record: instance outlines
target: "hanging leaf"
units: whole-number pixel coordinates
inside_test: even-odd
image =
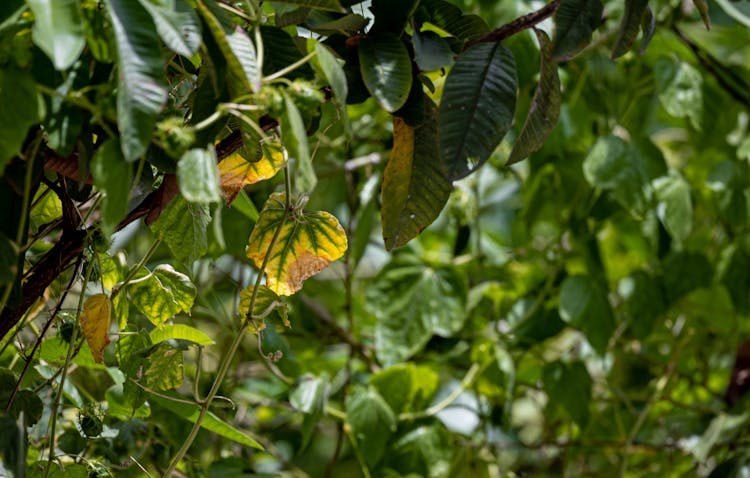
[[[584,48],[590,43],[593,32],[599,27],[602,22],[603,6],[600,0],[562,0],[555,13],[555,30],[553,42],[553,59],[558,60],[567,60]]]
[[[0,175],[2,174],[8,161],[20,152],[28,129],[39,121],[39,110],[34,106],[38,104],[36,85],[30,73],[5,67],[0,70],[0,103],[3,107],[3,111],[14,113],[0,115]]]
[[[219,190],[219,171],[216,164],[216,154],[212,145],[205,149],[191,149],[183,154],[177,166],[177,178],[181,194],[189,203],[204,204],[220,201],[221,197]]]
[[[327,212],[304,212],[300,210],[287,211],[284,193],[274,193],[268,199],[250,236],[247,248],[247,255],[257,267],[261,267],[268,252],[270,256],[265,270],[266,284],[270,290],[279,295],[292,295],[302,287],[304,280],[324,269],[333,261],[342,257],[347,247],[347,235],[336,218]],[[276,230],[283,223],[276,246],[271,251],[267,251]]]
[[[386,249],[390,250],[403,245],[421,233],[421,231],[436,219],[449,198],[452,186],[441,167],[441,163],[435,160],[439,155],[437,144],[437,125],[435,116],[435,106],[429,99],[425,99],[425,115],[429,117],[423,124],[415,129],[410,126],[401,118],[394,117],[393,147],[390,158],[385,169],[381,194],[382,208],[383,235]]]
[[[287,146],[290,158],[294,161],[295,167],[295,179],[294,186],[297,193],[309,193],[314,189],[317,183],[317,178],[312,163],[310,155],[306,129],[300,112],[290,95],[284,91],[284,111],[281,118],[282,132],[282,143]]]
[[[578,275],[568,277],[563,281],[560,292],[559,305],[560,317],[570,325],[582,331],[593,348],[600,354],[605,354],[609,340],[616,327],[614,316],[605,291],[600,288],[599,284],[589,276]]]
[[[101,209],[101,224],[102,230],[107,237],[111,236],[120,220],[124,217],[127,211],[129,193],[131,186],[131,165],[127,163],[122,153],[119,141],[115,140],[109,140],[99,147],[91,163],[91,173],[96,187],[103,194],[103,203]],[[56,197],[53,193],[48,196]]]
[[[336,12],[343,12],[344,10],[338,0],[272,0],[272,3],[286,4],[318,10],[322,10]]]
[[[446,80],[439,113],[439,130],[441,158],[445,161],[448,177],[452,180],[463,178],[487,161],[511,126],[515,111],[517,83],[515,62],[511,51],[497,43],[493,44],[483,43],[469,49],[461,55],[453,67]]]
[[[455,5],[445,0],[421,0],[419,8],[424,10],[428,17],[430,22],[438,27],[463,41],[467,41],[481,36],[489,32],[490,30],[486,22],[480,17],[476,15],[464,15],[461,9]]]
[[[103,350],[110,342],[108,335],[111,318],[111,303],[109,297],[104,294],[95,294],[88,298],[84,303],[82,312],[80,316],[80,323],[82,332],[90,348],[95,361],[102,364],[103,358]]]
[[[279,143],[263,143],[259,146],[262,153],[261,159],[257,161],[248,161],[240,152],[236,152],[219,162],[218,166],[220,177],[220,184],[223,196],[227,205],[231,204],[244,186],[256,183],[274,177],[286,162],[286,151]]]
[[[190,57],[196,54],[201,44],[201,35],[200,20],[194,9],[184,0],[139,0],[141,4],[151,15],[159,35],[164,42],[171,50],[180,55]]]
[[[556,63],[552,58],[552,45],[547,34],[540,30],[534,29],[540,45],[540,67],[539,82],[533,97],[529,112],[523,127],[517,138],[506,165],[511,165],[524,159],[541,148],[556,125],[558,120],[562,101],[561,86]]]
[[[128,286],[128,294],[132,302],[154,325],[161,326],[167,320],[182,312],[189,313],[191,309],[197,292],[195,287],[187,276],[173,269],[170,265],[163,264],[158,266],[151,272],[144,268],[139,271]]]
[[[412,84],[411,60],[404,44],[394,33],[381,33],[362,39],[360,42],[358,51],[362,78],[367,88],[378,103],[389,112],[394,112],[404,105],[408,97]]]
[[[190,262],[204,255],[208,251],[207,238],[207,229],[211,218],[208,206],[188,203],[182,195],[177,195],[168,205],[151,227],[157,237],[165,241],[170,250],[177,260]]]
[[[698,11],[704,23],[706,30],[710,30],[711,24],[710,18],[708,14],[708,3],[704,0],[693,0],[693,3]]]
[[[83,30],[79,0],[26,0],[34,15],[34,23],[32,34],[34,42],[52,61],[57,70],[66,70],[74,63],[82,52],[86,44]]]
[[[161,51],[159,37],[149,14],[140,3],[130,0],[107,0],[111,21],[115,34],[117,50],[118,87],[117,102],[117,120],[120,131],[122,150],[126,161],[134,161],[145,153],[156,123],[156,119],[167,99],[167,89],[164,77],[164,62]]]
[[[639,53],[643,54],[654,35],[656,30],[656,19],[649,5],[647,6],[643,12],[641,19],[641,24],[642,38]]]
[[[336,99],[341,105],[345,105],[348,92],[348,87],[345,73],[339,61],[329,49],[321,43],[315,41],[315,51],[321,68],[326,79],[330,85]]]
[[[619,33],[612,50],[612,59],[618,58],[631,49],[639,31],[644,13],[648,5],[648,0],[625,0],[625,10],[620,25]]]
[[[201,345],[211,345],[215,343],[210,337],[203,332],[193,327],[183,324],[167,324],[160,328],[156,328],[149,333],[150,337],[153,344],[157,344],[166,340],[183,340],[195,343]]]
[[[693,211],[690,193],[690,185],[675,171],[671,171],[670,175],[658,178],[653,181],[655,194],[658,201],[657,215],[672,238],[678,241],[683,241],[688,237],[692,229],[693,221]]]

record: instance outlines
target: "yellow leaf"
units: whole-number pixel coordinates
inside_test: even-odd
[[[84,304],[80,319],[80,323],[83,334],[86,339],[95,361],[100,364],[103,360],[103,350],[110,342],[108,335],[111,317],[111,305],[109,297],[104,294],[95,294],[87,299]]]
[[[261,145],[262,157],[257,161],[250,161],[237,152],[229,156],[220,162],[218,166],[220,174],[220,186],[227,205],[231,203],[239,192],[244,186],[272,178],[283,166],[286,160],[285,151],[281,145],[273,143],[265,143]]]
[[[304,212],[300,210],[286,210],[284,193],[274,193],[268,199],[252,232],[246,250],[248,258],[261,268],[275,232],[281,222],[285,221],[276,244],[270,256],[266,269],[266,286],[278,295],[291,295],[300,289],[305,280],[327,267],[329,263],[342,257],[347,247],[346,233],[334,216],[324,211],[312,212]]]

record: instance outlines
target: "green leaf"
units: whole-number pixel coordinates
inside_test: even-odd
[[[266,286],[261,285],[258,290],[254,306],[253,317],[258,318],[265,317],[270,310],[275,310],[285,323],[287,322],[287,304],[281,300],[278,295]],[[251,284],[240,292],[240,299],[238,307],[238,311],[241,317],[246,317],[251,303],[254,284]]]
[[[415,30],[412,39],[415,52],[415,60],[421,71],[435,71],[445,67],[449,67],[453,64],[455,54],[446,40],[433,31],[429,31],[420,32]]]
[[[690,193],[690,186],[676,171],[672,170],[669,175],[658,178],[653,181],[653,185],[656,197],[659,202],[657,209],[657,213],[662,223],[673,239],[682,242],[689,236],[693,225],[693,211]]]
[[[251,91],[258,91],[260,87],[260,71],[255,46],[245,30],[233,23],[224,10],[218,7],[214,0],[197,0],[198,8],[220,50],[226,61],[229,72],[229,80],[230,94],[234,97],[244,95]]]
[[[685,251],[681,251],[670,255],[662,261],[662,265],[664,272],[664,284],[667,301],[670,305],[684,295],[696,289],[709,286],[713,275],[713,267],[704,254],[697,252]]]
[[[140,3],[130,0],[106,0],[110,17],[115,34],[117,50],[118,87],[117,100],[117,120],[120,131],[122,150],[126,161],[134,161],[144,154],[154,130],[156,119],[167,99],[167,88],[164,76],[164,62],[161,52],[159,38],[149,14]]]
[[[190,57],[197,53],[202,41],[201,34],[200,20],[194,9],[184,0],[139,0],[141,4],[151,15],[159,35],[164,42],[171,50],[180,55]]]
[[[645,271],[639,270],[619,281],[618,286],[618,293],[623,299],[623,309],[629,323],[629,327],[635,337],[640,340],[645,339],[652,331],[658,318],[665,311],[665,300],[661,284]]]
[[[411,60],[404,44],[394,33],[380,33],[365,38],[360,41],[358,52],[362,78],[366,87],[381,107],[390,112],[394,112],[403,106],[407,99],[412,85]]]
[[[281,118],[282,132],[282,142],[288,149],[290,159],[294,160],[296,166],[295,171],[295,190],[299,193],[304,193],[311,192],[317,183],[317,178],[312,163],[310,155],[306,129],[301,115],[297,107],[289,94],[285,91],[283,94],[285,107]]]
[[[394,117],[393,124],[393,146],[390,158],[385,169],[381,193],[383,233],[386,249],[390,250],[403,245],[418,235],[437,218],[449,198],[452,186],[441,166],[441,162],[434,160],[439,156],[435,105],[427,98],[425,102],[425,123],[413,129],[402,118]]]
[[[215,343],[210,337],[203,332],[193,327],[183,324],[165,324],[160,328],[156,328],[149,333],[150,337],[153,344],[157,344],[166,340],[172,340],[172,339],[189,341],[201,345],[211,345]]]
[[[592,380],[583,362],[576,362],[569,364],[557,361],[548,364],[544,367],[543,374],[544,389],[550,399],[549,404],[560,406],[567,410],[571,417],[581,428],[585,427],[589,419],[589,406],[591,399]]]
[[[453,4],[444,0],[421,0],[419,8],[424,10],[430,22],[447,32],[463,41],[467,41],[481,36],[489,32],[489,28],[486,22],[480,17],[476,15],[464,15],[460,8]]]
[[[180,387],[183,382],[183,354],[181,350],[170,346],[164,343],[161,343],[153,349],[149,355],[149,365],[145,370],[140,381],[142,385],[152,390],[159,391],[168,390]]]
[[[451,476],[444,474],[445,470],[454,469],[450,467],[452,458],[456,455],[452,436],[440,425],[429,425],[416,428],[402,436],[392,445],[392,450],[385,459],[387,464],[399,470],[410,471],[409,476],[401,473],[387,476],[389,478],[412,478],[432,476]]]
[[[191,149],[183,154],[177,166],[177,178],[181,194],[189,203],[204,204],[221,201],[219,182],[219,170],[217,166],[216,154],[214,147],[210,146],[206,149]]]
[[[635,148],[618,137],[610,135],[598,139],[584,160],[583,167],[584,176],[591,185],[609,191],[616,200],[625,208],[638,215],[643,214],[648,206],[647,188],[648,184],[645,168],[642,157]]]
[[[150,416],[150,408],[146,405],[142,405],[134,410],[128,403],[124,393],[124,386],[121,384],[116,384],[106,390],[105,397],[107,404],[107,415],[115,417],[124,420],[130,420],[133,418],[146,418]]]
[[[379,462],[386,450],[389,440],[396,429],[396,418],[394,413],[382,397],[372,388],[363,389],[359,388],[347,399],[346,420],[358,442],[361,451],[367,464],[372,467]]]
[[[130,407],[131,413],[134,413],[137,409],[143,405],[146,399],[146,392],[134,382],[139,382],[143,375],[144,370],[149,366],[148,354],[152,349],[152,344],[149,336],[145,331],[135,332],[131,329],[125,329],[125,331],[134,332],[130,334],[121,336],[116,343],[117,347],[117,356],[120,369],[126,378],[123,384],[123,395],[125,403]]]
[[[27,0],[27,3],[33,12],[35,21],[32,32],[34,42],[52,61],[57,70],[66,70],[75,62],[84,49],[85,45],[79,1],[75,0]]]
[[[511,126],[515,112],[517,84],[515,62],[511,51],[498,43],[494,44],[483,43],[469,49],[461,55],[453,67],[446,80],[439,113],[439,129],[441,158],[445,162],[449,178],[453,180],[463,178],[487,161]]]
[[[91,173],[96,187],[103,194],[103,204],[101,208],[101,227],[107,238],[113,234],[118,223],[125,217],[127,210],[129,193],[131,188],[131,168],[123,156],[119,140],[107,140],[97,151],[91,163]]]
[[[706,30],[710,30],[711,24],[710,18],[708,12],[708,3],[704,0],[693,0],[693,3],[698,11],[704,23]]]
[[[462,328],[465,318],[466,286],[464,277],[452,268],[429,268],[412,256],[399,255],[380,272],[373,283],[367,289],[366,309],[378,319],[375,328],[376,351],[379,359],[387,366],[406,360],[421,350],[434,334],[444,337],[450,337]]]
[[[345,11],[338,0],[272,0],[271,3],[286,4],[318,10],[337,12]]]
[[[348,92],[348,87],[345,74],[342,67],[337,58],[326,46],[319,42],[315,42],[315,50],[321,69],[333,92],[336,99],[341,105],[345,105]]]
[[[292,295],[302,287],[304,281],[324,269],[333,261],[342,257],[347,247],[347,235],[335,217],[324,211],[310,212],[298,210],[290,217],[286,205],[285,193],[274,193],[269,197],[249,238],[246,253],[255,265],[260,268],[269,254],[265,271],[267,288],[279,295]],[[281,230],[275,247],[269,251],[273,236],[281,225]]]
[[[436,392],[439,384],[439,376],[434,370],[426,366],[416,365],[412,363],[400,363],[375,373],[370,377],[369,384],[377,390],[396,414],[409,411],[419,410],[428,404]]]
[[[717,268],[717,281],[722,284],[728,291],[733,303],[735,310],[741,314],[746,315],[750,312],[750,256],[740,245],[732,244],[722,251]]]
[[[560,290],[559,307],[560,317],[571,326],[582,331],[592,346],[598,353],[603,355],[606,351],[609,339],[615,329],[615,320],[606,293],[596,281],[587,275],[568,276],[563,282]]]
[[[556,61],[569,59],[589,44],[593,31],[597,29],[602,22],[603,6],[600,0],[562,0],[555,13],[555,31],[553,39],[553,57]]]
[[[44,409],[44,404],[37,394],[30,390],[19,390],[16,395],[10,409],[8,412],[14,417],[19,418],[20,414],[23,413],[26,426],[31,426],[37,423],[42,417]]]
[[[182,195],[178,195],[171,201],[166,209],[160,214],[158,219],[150,226],[157,237],[165,241],[176,260],[191,262],[205,254],[208,250],[207,241],[207,228],[211,218],[208,206],[188,203]]]
[[[128,285],[128,293],[132,303],[155,325],[160,326],[167,320],[173,317],[179,312],[189,313],[191,309],[197,292],[195,287],[187,276],[174,270],[170,265],[163,264],[158,266],[151,273],[145,268],[136,273],[135,277]]]
[[[562,100],[561,87],[556,63],[552,58],[552,45],[547,35],[543,31],[534,29],[540,45],[540,64],[539,82],[533,97],[529,112],[523,127],[517,138],[506,165],[511,165],[524,159],[542,147],[544,143],[555,127],[559,117]]]
[[[293,408],[305,414],[302,427],[303,435],[301,448],[304,449],[309,442],[315,427],[323,414],[329,391],[329,384],[327,378],[323,377],[316,377],[309,375],[301,377],[298,385],[290,394],[289,400]]]
[[[702,89],[703,81],[701,74],[696,68],[684,62],[662,57],[657,60],[654,66],[654,71],[659,99],[664,108],[670,115],[681,118],[688,118],[694,128],[700,130],[703,111],[703,93]]]
[[[89,473],[88,469],[85,465],[68,463],[64,465],[53,461],[51,464],[46,460],[36,462],[28,466],[26,473],[26,478],[89,478]],[[49,465],[49,472],[45,471]]]
[[[648,0],[625,0],[625,10],[620,25],[620,30],[612,51],[612,59],[618,58],[631,49],[641,27],[643,17],[648,6]]]
[[[4,113],[0,116],[0,175],[4,173],[5,166],[9,160],[21,152],[21,148],[29,128],[40,120],[39,112],[37,107],[38,101],[36,86],[32,77],[28,72],[6,68],[0,69],[0,102],[3,106]]]
[[[7,284],[13,282],[18,271],[18,249],[14,242],[2,233],[0,233],[0,285]]]
[[[369,20],[361,15],[352,13],[338,17],[328,14],[322,14],[313,12],[305,21],[305,27],[314,32],[325,36],[337,34],[344,34],[348,36],[352,35],[364,30],[369,22]]]
[[[390,32],[399,35],[402,33],[409,19],[412,15],[419,4],[419,0],[372,0],[371,4],[369,8],[374,18],[374,25],[369,33]]]
[[[643,54],[654,35],[656,30],[656,19],[651,7],[647,5],[641,18],[641,24],[642,38],[639,53]]]
[[[201,427],[216,434],[239,444],[252,447],[260,450],[264,450],[263,446],[245,432],[236,428],[222,420],[210,411],[205,414]],[[199,414],[199,406],[171,400],[150,394],[149,401],[156,403],[165,409],[192,423],[195,423]],[[165,392],[161,394],[174,398],[183,399],[177,394],[173,392]]]
[[[262,70],[264,75],[270,75],[302,59],[304,55],[297,43],[297,37],[294,37],[281,28],[264,25],[261,29],[262,42],[266,51],[272,51],[273,54],[264,56]],[[294,80],[298,78],[312,79],[314,75],[312,68],[307,62],[286,74],[282,77]]]

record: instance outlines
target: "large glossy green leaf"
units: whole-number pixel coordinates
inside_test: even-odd
[[[393,146],[390,158],[385,169],[381,193],[383,234],[385,245],[388,250],[404,245],[435,220],[448,200],[452,186],[441,166],[441,162],[434,160],[439,156],[435,107],[430,99],[425,99],[425,122],[420,126],[413,128],[400,118],[394,117]]]
[[[522,129],[517,138],[506,165],[513,164],[524,159],[542,147],[547,138],[555,127],[558,120],[562,101],[561,86],[556,63],[552,58],[552,45],[547,34],[540,30],[534,29],[540,45],[540,64],[539,82],[532,101],[527,118]]]
[[[273,3],[292,5],[318,10],[337,12],[341,12],[344,10],[338,0],[272,0]]]
[[[244,95],[251,91],[257,91],[260,87],[260,73],[261,69],[259,65],[255,46],[246,32],[238,25],[233,24],[225,11],[217,6],[214,0],[197,0],[198,8],[220,50],[226,61],[230,76],[229,81],[230,95],[235,96]]]
[[[445,163],[449,178],[454,180],[465,177],[485,162],[494,151],[511,126],[515,112],[517,84],[515,62],[510,50],[498,44],[483,43],[469,49],[460,56],[446,79],[439,115],[439,129],[441,158]]]
[[[150,337],[153,344],[157,344],[166,340],[183,340],[195,343],[201,345],[210,345],[215,342],[207,335],[203,332],[193,327],[183,324],[166,324],[160,328],[156,328],[149,333]]]
[[[132,303],[155,325],[160,326],[167,320],[173,317],[180,312],[190,313],[197,291],[195,287],[187,276],[173,269],[170,265],[163,264],[158,266],[151,272],[145,269],[140,270],[128,286],[128,293]]]
[[[654,66],[654,72],[660,101],[665,110],[674,117],[688,118],[692,126],[697,129],[701,129],[701,121],[703,113],[703,93],[702,89],[703,81],[701,74],[696,68],[685,62],[679,61],[666,57],[662,57],[657,60]]]
[[[201,44],[201,35],[200,20],[194,9],[184,0],[139,0],[142,6],[148,11],[152,18],[160,37],[171,50],[180,55],[190,57],[197,52]]]
[[[588,422],[590,413],[589,408],[592,392],[592,380],[583,362],[576,362],[569,364],[557,361],[546,365],[543,372],[544,389],[550,399],[550,406],[562,406],[583,429]]]
[[[631,49],[641,27],[642,19],[645,12],[648,6],[648,0],[625,0],[625,10],[620,25],[620,30],[612,51],[612,58],[617,59]]]
[[[555,13],[555,30],[553,38],[553,57],[557,60],[569,59],[589,44],[594,31],[602,22],[603,6],[600,0],[562,0]]]
[[[386,365],[391,365],[405,360],[420,351],[434,334],[448,338],[461,329],[465,319],[466,286],[464,277],[452,268],[433,268],[425,265],[415,257],[408,255],[400,255],[385,267],[367,289],[366,309],[378,319],[375,328],[376,351],[379,359]]]
[[[358,389],[347,399],[346,421],[350,425],[365,460],[370,467],[377,464],[384,455],[389,440],[396,429],[396,418],[394,413],[378,392],[371,388]]]
[[[83,50],[85,46],[79,0],[26,0],[34,14],[35,21],[32,33],[34,42],[43,51],[47,54],[57,70],[64,70],[70,67],[76,60]]]
[[[167,89],[164,77],[164,62],[161,51],[159,38],[150,15],[139,2],[128,0],[107,0],[110,17],[115,34],[117,50],[118,87],[117,100],[117,113],[122,152],[127,161],[134,161],[144,154],[154,130],[156,119],[167,99]]]
[[[29,73],[3,67],[0,71],[0,100],[4,113],[0,115],[0,174],[2,174],[8,161],[20,152],[28,129],[40,120],[36,87],[33,79]]]
[[[361,39],[358,51],[362,78],[368,90],[382,107],[389,112],[394,112],[404,105],[409,95],[412,83],[411,60],[404,44],[394,33],[381,33]]]
[[[119,142],[115,140],[109,140],[98,149],[91,163],[91,172],[96,186],[103,195],[103,202],[101,210],[101,227],[106,236],[111,236],[120,220],[124,217],[127,211],[129,193],[131,186],[131,168],[123,156]]]
[[[191,149],[183,154],[177,166],[177,176],[180,192],[189,203],[203,204],[221,201],[219,181],[219,170],[217,166],[215,149],[210,145],[207,149]]]
[[[599,353],[603,355],[607,348],[608,342],[615,329],[615,319],[605,291],[595,280],[588,276],[578,275],[566,278],[561,286],[559,304],[560,317],[570,325],[582,331],[591,345]]]
[[[583,170],[586,180],[592,185],[609,191],[622,206],[636,214],[642,214],[648,206],[648,197],[647,193],[648,183],[644,164],[641,156],[634,147],[615,136],[608,136],[599,138],[588,154],[583,164]]]
[[[207,228],[211,218],[209,209],[206,205],[192,204],[186,201],[182,194],[174,198],[151,226],[154,233],[165,242],[174,256],[177,260],[190,262],[204,255],[208,251],[207,238]]]
[[[658,215],[671,237],[678,241],[684,241],[691,232],[693,224],[693,211],[689,185],[677,171],[671,171],[669,175],[654,179],[653,184],[656,198],[659,202],[657,210]]]

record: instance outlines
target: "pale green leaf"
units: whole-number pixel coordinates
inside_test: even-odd
[[[127,287],[128,294],[132,302],[154,325],[161,326],[167,320],[173,317],[179,312],[189,313],[191,309],[197,292],[195,287],[187,276],[173,269],[170,265],[163,264],[156,267],[153,272],[143,269],[137,273]]]
[[[657,214],[672,238],[678,241],[684,241],[691,232],[693,224],[693,211],[689,184],[675,171],[671,171],[670,175],[654,179],[653,184],[656,198],[659,203],[657,207]]]
[[[662,57],[657,60],[654,66],[654,71],[660,103],[670,115],[681,118],[688,118],[694,128],[700,130],[703,112],[703,79],[699,70],[685,62],[674,60],[670,58]]]
[[[295,179],[294,186],[297,193],[308,193],[312,191],[317,183],[317,178],[312,163],[310,155],[306,129],[301,115],[296,105],[288,93],[285,91],[283,95],[285,108],[281,118],[282,134],[282,142],[288,149],[290,159],[294,160],[295,168]]]
[[[210,146],[206,149],[191,149],[183,154],[177,166],[177,178],[181,194],[189,203],[203,204],[221,201],[219,182],[219,170],[217,166],[216,154],[214,147]]]
[[[371,387],[366,389],[357,389],[347,398],[346,420],[349,424],[368,465],[373,466],[377,464],[383,456],[388,445],[389,440],[396,429],[396,416],[381,395]]]
[[[183,324],[165,324],[160,328],[156,328],[149,333],[150,337],[153,344],[157,344],[166,340],[183,340],[192,342],[201,345],[209,345],[214,344],[214,341],[202,331],[190,326]]]
[[[346,80],[346,76],[340,63],[336,56],[325,46],[319,42],[315,42],[314,47],[318,61],[325,77],[330,85],[336,99],[341,105],[345,105],[348,92],[348,85]]]
[[[75,62],[85,47],[85,42],[79,0],[26,0],[33,12],[35,20],[32,32],[33,41],[41,50],[45,52],[52,61],[57,70],[66,70]]]

